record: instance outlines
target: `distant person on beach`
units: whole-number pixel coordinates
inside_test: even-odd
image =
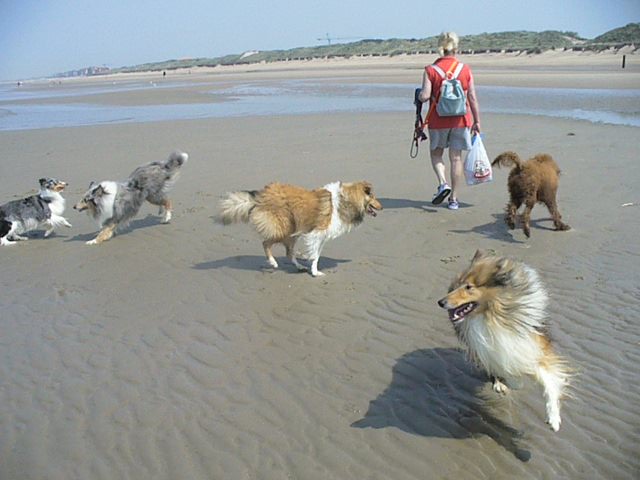
[[[430,139],[430,159],[439,184],[432,201],[435,206],[441,203],[450,195],[447,207],[452,210],[458,210],[458,190],[463,172],[462,151],[471,149],[471,134],[480,133],[480,112],[475,90],[472,72],[469,66],[458,61],[456,57],[459,40],[455,32],[443,32],[439,38],[439,51],[441,56],[431,65],[425,67],[419,100],[424,103],[429,102],[429,108],[425,122],[428,127],[428,135]],[[464,94],[459,103],[463,108],[458,110],[448,109],[447,105],[453,105],[440,100],[444,80],[458,80]],[[447,182],[443,153],[448,147],[451,166],[451,185]],[[455,92],[454,82],[449,81],[446,89]],[[448,102],[451,95],[446,94]]]

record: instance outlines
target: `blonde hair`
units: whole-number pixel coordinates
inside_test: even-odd
[[[443,32],[439,37],[438,42],[438,46],[439,52],[441,56],[455,54],[458,49],[459,39],[458,35],[454,32]]]

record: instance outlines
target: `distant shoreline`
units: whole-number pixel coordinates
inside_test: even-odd
[[[22,88],[37,88],[54,84],[65,85],[99,84],[105,82],[178,80],[188,82],[208,81],[219,79],[288,78],[354,77],[361,81],[380,83],[391,81],[413,83],[419,82],[422,68],[436,59],[438,55],[424,54],[388,56],[314,59],[204,67],[184,68],[163,71],[150,70],[132,73],[114,73],[91,76],[59,78],[50,78],[22,81]],[[618,50],[614,52],[566,51],[550,50],[540,54],[510,53],[481,53],[470,55],[459,55],[460,60],[472,66],[478,84],[502,86],[553,87],[564,88],[637,88],[640,83],[640,54],[635,51],[628,53]],[[625,68],[621,67],[623,54],[627,56]]]

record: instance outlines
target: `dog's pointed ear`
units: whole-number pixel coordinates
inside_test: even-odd
[[[90,181],[89,187],[87,188],[91,189],[95,184],[95,182],[94,181]]]
[[[39,179],[39,185],[42,187],[44,187],[47,181],[47,178],[43,178],[45,177]]]
[[[372,192],[372,184],[366,181],[363,181],[362,183],[364,192],[367,196],[371,196]]]
[[[500,258],[496,264],[496,272],[494,276],[494,282],[496,286],[500,286],[505,287],[512,284],[514,271],[510,260],[506,258]]]
[[[473,263],[479,260],[488,256],[488,254],[485,250],[477,249],[472,259],[471,263]]]
[[[100,197],[106,194],[108,194],[107,193],[103,186],[101,184],[93,191],[93,195],[96,197]]]

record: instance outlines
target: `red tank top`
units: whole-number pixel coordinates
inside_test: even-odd
[[[467,95],[467,110],[465,116],[445,117],[440,117],[435,108],[430,108],[427,120],[429,129],[441,129],[471,127],[473,124],[473,119]],[[431,93],[431,105],[435,105],[440,95],[441,85],[443,80],[439,73],[428,65],[425,69],[432,86]],[[469,85],[473,77],[471,70],[465,63],[457,79],[462,83],[463,91],[468,92]],[[454,62],[459,62],[455,57],[441,57],[434,62],[445,72],[449,71]]]

